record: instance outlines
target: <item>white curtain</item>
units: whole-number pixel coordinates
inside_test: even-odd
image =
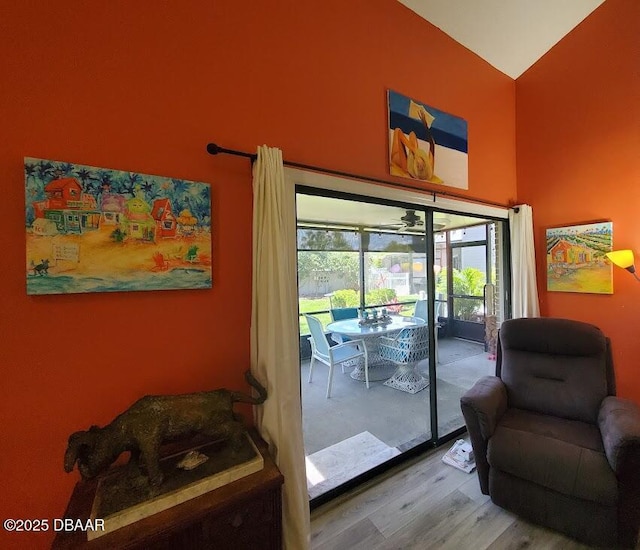
[[[511,241],[512,280],[512,310],[513,318],[530,317],[536,317],[540,315],[537,285],[533,225],[532,209],[529,205],[516,205],[517,213],[513,208],[509,212],[509,218]]]
[[[263,406],[256,408],[256,424],[262,436],[268,444],[276,463],[284,476],[283,497],[283,534],[284,548],[288,550],[307,550],[310,539],[310,521],[302,430],[297,304],[296,245],[296,228],[294,188],[285,184],[282,153],[279,149],[260,146],[254,167],[253,180],[253,259],[251,337],[251,367],[256,377],[264,383],[269,396]]]

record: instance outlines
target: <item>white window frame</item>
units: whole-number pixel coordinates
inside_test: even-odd
[[[490,217],[508,220],[508,208],[488,205],[435,195],[426,190],[422,192],[396,188],[379,184],[370,183],[363,180],[352,179],[315,172],[285,167],[285,180],[295,189],[295,184],[364,196],[414,204],[427,207],[453,211],[462,214],[472,214],[484,217]]]

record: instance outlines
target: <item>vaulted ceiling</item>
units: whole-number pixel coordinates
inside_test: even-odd
[[[511,78],[516,79],[601,4],[605,0],[397,0],[431,23]]]

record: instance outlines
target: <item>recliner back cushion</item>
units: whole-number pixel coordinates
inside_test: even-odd
[[[607,393],[607,341],[602,332],[593,325],[565,319],[537,318],[508,320],[503,323],[500,330],[501,360],[499,367],[501,377],[507,388],[509,406],[574,420],[596,423],[599,406]]]

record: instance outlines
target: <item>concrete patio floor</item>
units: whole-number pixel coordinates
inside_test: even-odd
[[[335,369],[330,399],[325,398],[329,368],[318,362],[314,367],[313,382],[308,384],[309,360],[303,360],[301,364],[303,428],[308,473],[310,492],[312,498],[414,446],[430,438],[430,397],[429,388],[413,394],[385,386],[383,381],[370,382],[370,388],[349,376],[350,369],[346,367],[344,375],[339,368]],[[459,403],[461,395],[481,377],[495,373],[495,360],[490,360],[482,344],[454,338],[439,339],[439,362],[437,366],[438,430],[441,437],[464,425]],[[423,375],[427,375],[428,361],[424,360],[418,367]]]

